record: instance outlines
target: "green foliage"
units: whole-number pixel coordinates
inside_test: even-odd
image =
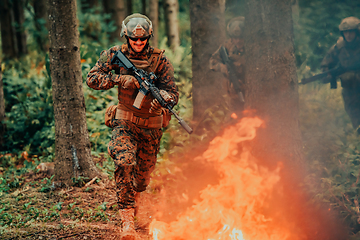
[[[294,17],[294,26],[296,54],[297,63],[298,67],[303,66],[303,67],[308,66],[313,71],[318,71],[322,59],[330,47],[335,44],[340,35],[338,27],[342,19],[351,16],[357,16],[360,10],[360,6],[356,1],[348,0],[342,1],[330,0],[325,2],[321,0],[301,0],[299,3],[299,18]]]
[[[40,29],[35,25],[32,6],[28,5],[26,12],[26,23],[24,27],[28,32],[29,55],[18,60],[5,62],[2,66],[6,106],[6,140],[0,152],[0,198],[12,192],[21,191],[25,186],[38,187],[38,194],[51,194],[52,178],[45,178],[39,182],[26,183],[25,174],[34,170],[39,161],[52,161],[54,157],[54,126],[51,83],[48,58],[41,52],[39,43],[46,42],[44,22],[39,22]],[[360,234],[358,220],[360,216],[358,200],[359,195],[360,157],[360,141],[351,126],[350,121],[344,110],[340,89],[331,91],[327,86],[315,83],[300,87],[300,124],[307,162],[308,174],[306,184],[313,193],[315,202],[327,202],[335,210],[339,211],[348,225],[353,229],[355,239]],[[103,14],[100,6],[78,13],[81,48],[83,86],[86,108],[86,113],[92,153],[95,158],[96,165],[113,177],[114,163],[107,153],[107,145],[111,137],[111,129],[104,125],[104,113],[107,106],[117,103],[117,89],[98,91],[90,89],[85,83],[86,75],[99,58],[100,52],[122,42],[111,43],[108,36],[115,28],[108,15]],[[342,18],[350,16],[358,16],[360,6],[357,1],[349,0],[341,1],[299,0],[299,15],[294,14],[295,45],[299,79],[320,71],[320,62],[329,48],[335,43],[339,36],[338,26]],[[46,222],[59,220],[63,216],[70,216],[73,221],[109,221],[109,209],[117,210],[117,206],[107,206],[107,201],[90,210],[80,207],[80,199],[70,203],[56,202],[49,208],[35,207],[36,200],[17,195],[16,201],[21,203],[20,212],[12,211],[14,207],[4,201],[0,201],[0,227],[21,227],[28,226],[34,221]],[[181,173],[175,163],[170,160],[173,155],[181,153],[191,145],[209,138],[222,127],[225,117],[224,106],[206,110],[202,123],[208,128],[202,136],[186,134],[174,117],[163,133],[157,167],[153,173],[154,179],[151,183],[153,189],[163,184],[162,179],[170,180]],[[192,125],[191,40],[188,0],[180,0],[179,24],[180,28],[181,44],[174,52],[167,47],[164,29],[165,25],[163,14],[160,15],[160,47],[165,50],[174,67],[176,80],[180,93],[179,103],[174,109],[184,120]],[[244,13],[244,1],[227,1],[227,18]],[[24,160],[19,153],[25,151],[35,158],[34,162]],[[86,179],[74,178],[74,186],[84,186]],[[140,0],[134,1],[135,11],[139,12]],[[87,187],[82,192],[93,192],[93,188]]]
[[[40,190],[40,192],[49,192],[52,188],[52,180],[54,176],[53,174],[49,180],[47,177],[42,180],[42,186]]]
[[[338,211],[344,219],[344,220],[353,230],[355,235],[359,226],[358,221],[359,214],[357,201],[360,187],[358,186],[360,166],[360,141],[359,137],[351,125],[350,120],[344,111],[341,93],[341,89],[334,90],[330,90],[328,85],[319,85],[315,83],[304,86],[299,88],[300,96],[300,125],[303,139],[304,151],[306,155],[308,172],[305,182],[314,197],[313,201],[317,203],[322,202],[329,204],[332,209]]]
[[[315,83],[299,87],[300,99],[300,125],[307,162],[308,174],[306,178],[306,184],[314,196],[313,202],[324,202],[330,205],[331,209],[338,211],[348,226],[352,229],[355,240],[359,225],[359,215],[357,199],[359,189],[358,182],[360,166],[359,161],[359,154],[360,140],[351,125],[350,120],[345,112],[340,88],[336,90],[330,90],[329,86]],[[358,16],[360,8],[359,4],[349,0],[340,2],[332,0],[326,2],[319,0],[301,0],[299,4],[299,16],[294,15],[295,45],[299,79],[320,72],[320,63],[328,50],[337,40],[340,35],[338,26],[343,18],[351,16]]]
[[[39,62],[28,57],[22,59],[22,64],[12,63],[5,65],[5,72],[3,73],[4,91],[7,110],[5,124],[7,129],[5,137],[8,140],[3,147],[7,151],[25,148],[29,149],[34,154],[47,153],[51,153],[55,138],[54,133],[53,112],[51,86],[51,80],[49,76],[49,69],[45,70],[45,61]]]
[[[110,18],[110,14],[104,14],[101,6],[100,5],[93,8],[89,8],[84,11],[78,11],[79,29],[80,35],[82,43],[91,45],[94,42],[100,44],[104,47],[109,46],[109,37],[111,33],[116,30],[116,28]]]

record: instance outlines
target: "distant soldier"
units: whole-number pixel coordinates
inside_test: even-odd
[[[341,21],[339,28],[341,36],[335,45],[331,47],[327,54],[321,62],[321,67],[324,72],[337,66],[348,67],[360,62],[360,20],[355,17],[347,17]],[[355,128],[360,135],[360,70],[349,71],[339,76],[341,82],[343,99],[346,112],[350,116],[354,130]]]
[[[242,37],[245,19],[242,15],[234,18],[230,20],[227,26],[227,33],[229,37],[224,44],[220,46],[218,50],[213,54],[210,60],[210,69],[216,71],[223,73],[225,77],[229,79],[229,81],[227,81],[227,90],[230,97],[230,109],[238,114],[244,110],[244,100],[241,96],[244,92],[244,73],[245,75],[244,68],[245,60],[244,56],[245,52],[244,45],[244,41]],[[225,50],[228,57],[228,59],[234,70],[232,76],[228,72],[233,70],[229,68],[229,64],[226,64],[221,50]],[[236,91],[232,82],[233,81],[237,81],[240,88]],[[241,92],[239,95],[239,90]],[[231,77],[234,79],[230,79]]]

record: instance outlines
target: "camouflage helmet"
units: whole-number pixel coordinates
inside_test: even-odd
[[[227,27],[227,32],[230,37],[239,37],[243,34],[242,33],[244,27],[245,21],[245,17],[241,16],[233,18],[228,22]]]
[[[339,28],[340,32],[352,30],[359,30],[360,24],[360,20],[358,18],[354,17],[347,17],[342,20],[339,26]]]
[[[120,35],[120,37],[125,36],[123,35],[130,37],[139,38],[152,36],[153,29],[151,20],[146,16],[138,13],[133,13],[135,14],[130,15],[124,19],[122,23],[122,27]]]

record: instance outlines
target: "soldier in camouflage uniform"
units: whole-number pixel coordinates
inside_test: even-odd
[[[339,26],[341,36],[335,45],[331,47],[321,64],[322,70],[325,71],[333,68],[337,66],[348,67],[355,64],[356,62],[360,62],[360,20],[355,17],[349,17],[342,20]],[[355,128],[360,135],[360,69],[355,71],[349,71],[339,76],[341,81],[342,93],[345,109],[351,119],[353,127]]]
[[[158,87],[163,98],[167,101],[173,100],[177,103],[179,94],[174,81],[174,69],[168,58],[164,55],[164,51],[150,46],[149,41],[152,34],[152,23],[146,16],[139,14],[132,14],[123,21],[121,35],[126,37],[127,42],[120,46],[115,46],[102,52],[100,58],[87,76],[87,83],[89,87],[98,90],[106,90],[118,85],[118,104],[115,119],[111,120],[112,138],[108,145],[108,152],[113,159],[116,167],[115,172],[116,190],[122,223],[121,240],[132,240],[137,238],[134,226],[134,217],[137,206],[137,200],[140,192],[144,191],[149,183],[151,173],[154,169],[159,150],[165,111],[158,102],[151,95],[147,95],[140,109],[136,109],[133,104],[138,92],[139,85],[136,79],[123,68],[111,64],[111,59],[119,49],[133,62],[136,67],[156,74],[158,78],[154,84]]]
[[[245,70],[244,66],[245,62],[245,56],[244,41],[242,37],[242,30],[243,32],[245,18],[243,16],[239,16],[234,18],[230,20],[227,26],[227,32],[230,38],[226,40],[224,44],[220,46],[215,53],[211,56],[210,61],[210,69],[214,71],[218,71],[223,73],[226,78],[229,78],[228,72],[228,68],[222,60],[220,54],[220,49],[223,45],[227,51],[229,58],[235,66],[236,70],[236,74],[241,86],[245,85],[244,84],[244,80]],[[240,114],[240,112],[244,110],[244,103],[240,100],[238,95],[235,91],[230,81],[226,81],[226,86],[228,93],[230,97],[230,110]],[[245,89],[242,89],[243,94]]]

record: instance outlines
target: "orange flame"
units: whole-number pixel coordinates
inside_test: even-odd
[[[272,217],[269,202],[280,179],[280,166],[274,172],[257,165],[254,158],[246,147],[245,142],[253,139],[256,135],[256,129],[264,123],[258,118],[243,118],[241,121],[225,130],[222,136],[216,137],[211,143],[208,149],[203,155],[206,160],[215,164],[222,178],[217,185],[207,187],[201,191],[200,200],[177,217],[177,221],[167,223],[155,220],[150,224],[150,232],[155,240],[270,240],[301,239],[296,236],[292,236],[292,231],[282,223],[277,223]]]

